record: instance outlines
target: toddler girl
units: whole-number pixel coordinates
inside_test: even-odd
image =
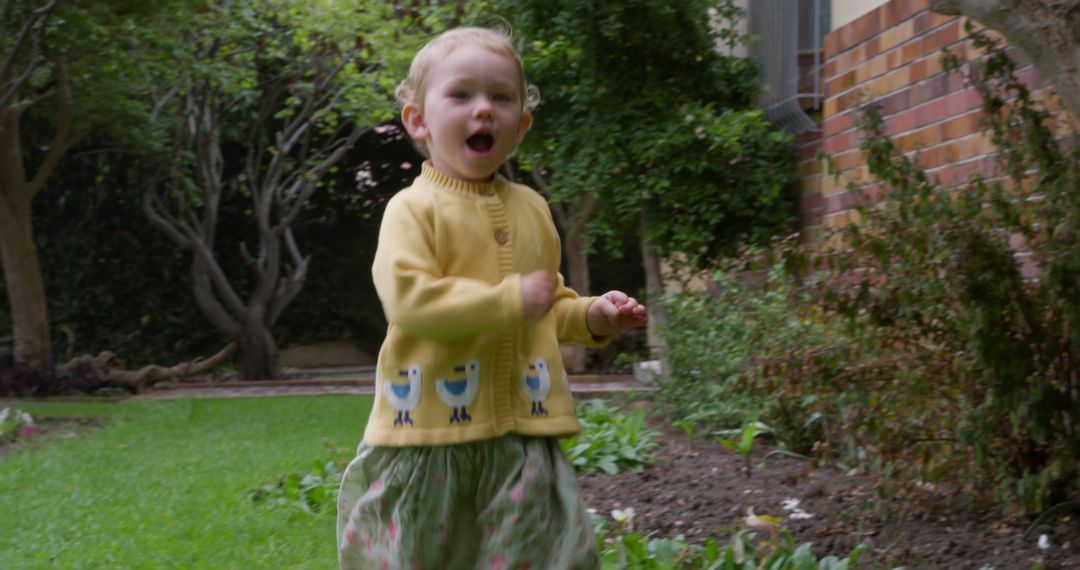
[[[525,81],[521,61],[505,34],[481,28],[460,28],[442,34],[419,51],[397,93],[403,125],[428,159],[413,184],[393,197],[385,211],[372,273],[389,325],[377,364],[375,403],[357,455],[342,480],[337,533],[341,568],[569,569],[598,567],[594,536],[573,472],[556,440],[580,431],[558,344],[568,341],[600,346],[616,333],[645,323],[646,309],[621,291],[584,299],[564,285],[559,273],[560,245],[547,203],[535,191],[502,178],[497,171],[528,130],[539,92]]]

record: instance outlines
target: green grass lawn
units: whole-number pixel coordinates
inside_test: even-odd
[[[0,459],[0,568],[237,568],[336,568],[334,512],[312,516],[252,503],[247,492],[289,473],[307,473],[313,462],[348,458],[359,441],[372,402],[370,397],[327,396],[89,404],[20,402],[16,406],[38,416],[92,416],[106,418],[107,426],[70,438],[56,438]]]

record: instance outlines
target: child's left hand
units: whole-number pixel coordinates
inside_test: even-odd
[[[620,291],[611,291],[599,297],[590,305],[587,315],[587,323],[590,331],[593,335],[598,337],[614,335],[619,332],[645,324],[647,320],[646,307],[640,304],[633,298]]]

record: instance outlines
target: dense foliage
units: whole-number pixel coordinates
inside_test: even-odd
[[[193,301],[190,257],[148,224],[141,209],[141,193],[162,169],[146,156],[168,154],[167,121],[150,122],[151,103],[169,103],[167,81],[183,68],[237,82],[227,92],[257,94],[243,58],[186,66],[170,65],[170,50],[181,50],[179,33],[194,25],[181,9],[166,18],[146,8],[155,25],[129,39],[117,30],[110,40],[137,42],[144,65],[139,90],[114,101],[129,112],[106,129],[91,130],[68,154],[33,203],[33,221],[48,303],[54,362],[82,353],[115,352],[131,366],[172,362],[212,354],[225,340],[205,319]],[[388,197],[409,183],[419,170],[420,158],[401,131],[385,123],[363,136],[336,169],[327,173],[292,228],[302,252],[310,256],[309,279],[273,330],[278,345],[347,338],[374,352],[386,327],[370,278],[370,267],[381,209]],[[376,21],[379,29],[363,36],[368,59],[391,58],[384,73],[369,85],[374,98],[349,100],[353,111],[368,104],[390,113],[388,92],[413,48],[390,46],[411,42],[462,15],[451,6],[397,8],[390,17]],[[241,184],[231,184],[221,198],[215,252],[236,290],[250,291],[252,279],[240,247],[246,241],[251,252],[253,226],[251,199]],[[294,35],[299,43],[318,25],[338,34],[349,18],[327,22],[311,13],[284,10],[290,3],[235,3],[244,15],[220,30],[230,41],[242,43],[261,19],[255,8],[270,5],[283,11],[277,24],[298,19],[306,28]],[[226,172],[231,176],[242,169],[247,146],[241,118],[255,102],[240,103],[225,116],[222,149]],[[598,288],[638,291],[641,272],[622,270],[638,256],[632,251],[625,260],[596,260]],[[24,148],[30,159],[38,160],[51,131],[45,108],[41,114],[27,115],[22,124],[33,144]],[[0,366],[10,363],[11,313],[7,304],[0,305]],[[113,75],[135,73],[125,57],[117,59]],[[94,34],[108,32],[110,23],[95,23]],[[264,60],[258,68],[269,74],[276,63]],[[54,382],[59,390],[65,381],[61,377]],[[113,91],[100,89],[103,98]],[[157,77],[160,84],[145,81]]]
[[[794,216],[792,145],[789,136],[764,120],[754,105],[758,87],[756,67],[751,59],[724,55],[716,46],[742,42],[733,31],[742,12],[729,2],[636,0],[623,2],[529,0],[481,3],[480,20],[490,11],[509,18],[524,51],[529,79],[540,87],[542,100],[533,129],[525,141],[519,160],[528,168],[541,170],[558,200],[573,201],[585,193],[595,196],[597,206],[589,226],[589,234],[618,247],[627,231],[644,236],[665,255],[678,254],[697,266],[708,266],[743,242],[765,242],[771,234],[789,229]],[[710,19],[709,7],[722,10]]]
[[[224,25],[198,27],[199,19],[213,18],[210,12],[177,10],[168,25],[157,31],[154,49],[146,48],[142,91],[122,104],[134,109],[129,119],[112,123],[110,130],[95,130],[70,152],[35,202],[33,213],[53,332],[53,360],[61,361],[74,354],[111,350],[131,364],[172,361],[210,354],[221,347],[225,339],[207,323],[193,301],[190,258],[146,223],[140,196],[163,170],[192,158],[182,149],[170,149],[169,119],[181,116],[170,107],[177,99],[168,89],[181,68],[215,83],[234,101],[221,119],[222,167],[231,180],[220,202],[217,255],[237,291],[250,291],[253,279],[240,248],[255,230],[250,194],[242,182],[249,134],[279,125],[295,110],[287,107],[257,126],[244,121],[257,114],[260,90],[271,90],[271,83],[252,80],[260,73],[277,74],[301,92],[306,86],[283,68],[286,51],[324,49],[328,37],[345,35],[362,50],[363,59],[387,75],[365,75],[333,105],[323,101],[315,131],[351,120],[370,127],[394,113],[389,91],[418,40],[448,15],[446,8],[393,10],[382,4],[378,13],[362,10],[360,3],[338,3],[315,10],[287,2],[246,2],[231,5],[237,16]],[[368,275],[380,210],[387,197],[405,185],[419,169],[418,156],[399,131],[386,124],[364,135],[337,168],[327,174],[292,229],[314,275],[275,329],[281,344],[348,337],[373,350],[386,327]],[[192,37],[194,26],[202,35],[201,47],[220,41],[219,58],[181,65],[165,65],[191,56],[181,39]],[[29,136],[48,136],[48,122],[34,118],[23,122]],[[260,38],[277,24],[293,31],[271,44]],[[0,331],[10,331],[10,313],[6,304],[0,308]],[[0,340],[0,365],[9,361],[10,349]],[[236,48],[249,43],[263,46],[258,58],[256,50]],[[146,115],[155,104],[161,112],[155,121]],[[41,152],[37,143],[26,150],[32,157]],[[193,188],[186,188],[196,206],[201,205]],[[298,105],[302,97],[290,97],[288,105]],[[334,52],[330,50],[321,61],[328,64]],[[264,145],[268,155],[274,154],[274,145]]]
[[[174,25],[175,3],[154,1],[76,2],[18,0],[0,3],[0,257],[3,263],[6,303],[12,331],[13,356],[21,363],[42,373],[53,356],[47,319],[46,295],[40,266],[33,241],[32,208],[35,196],[39,195],[70,151],[92,131],[107,133],[115,143],[138,148],[154,146],[154,132],[146,127],[152,106],[144,103],[160,86],[151,78],[171,66],[164,40]]]
[[[880,116],[870,107],[863,118],[864,146],[881,198],[866,201],[858,210],[860,223],[843,228],[833,241],[841,247],[810,254],[791,244],[744,257],[727,272],[717,274],[712,295],[674,299],[671,339],[680,376],[661,392],[671,410],[709,422],[730,422],[734,414],[723,405],[701,405],[701,394],[745,391],[764,419],[791,448],[828,460],[857,464],[876,477],[884,499],[901,494],[923,499],[928,509],[961,499],[977,506],[996,503],[1003,510],[1035,513],[1080,492],[1080,400],[1077,396],[1080,361],[1080,195],[1076,191],[1080,167],[1078,150],[1058,142],[1051,117],[1012,74],[1015,68],[1006,53],[980,35],[973,39],[987,54],[967,69],[983,100],[985,126],[999,150],[1001,177],[991,180],[975,177],[961,188],[939,189],[913,158],[902,155],[884,132]],[[783,268],[767,277],[747,279],[746,269]],[[1025,276],[1020,260],[1028,257],[1036,272]]]

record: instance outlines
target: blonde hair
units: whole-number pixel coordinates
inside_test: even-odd
[[[521,58],[513,47],[510,32],[478,27],[461,27],[444,32],[421,48],[412,60],[407,76],[395,89],[395,99],[401,108],[408,103],[416,103],[422,110],[426,76],[431,67],[446,57],[454,50],[463,46],[472,46],[485,49],[514,61],[519,72],[520,96],[523,110],[531,112],[541,100],[539,90],[526,79]]]

